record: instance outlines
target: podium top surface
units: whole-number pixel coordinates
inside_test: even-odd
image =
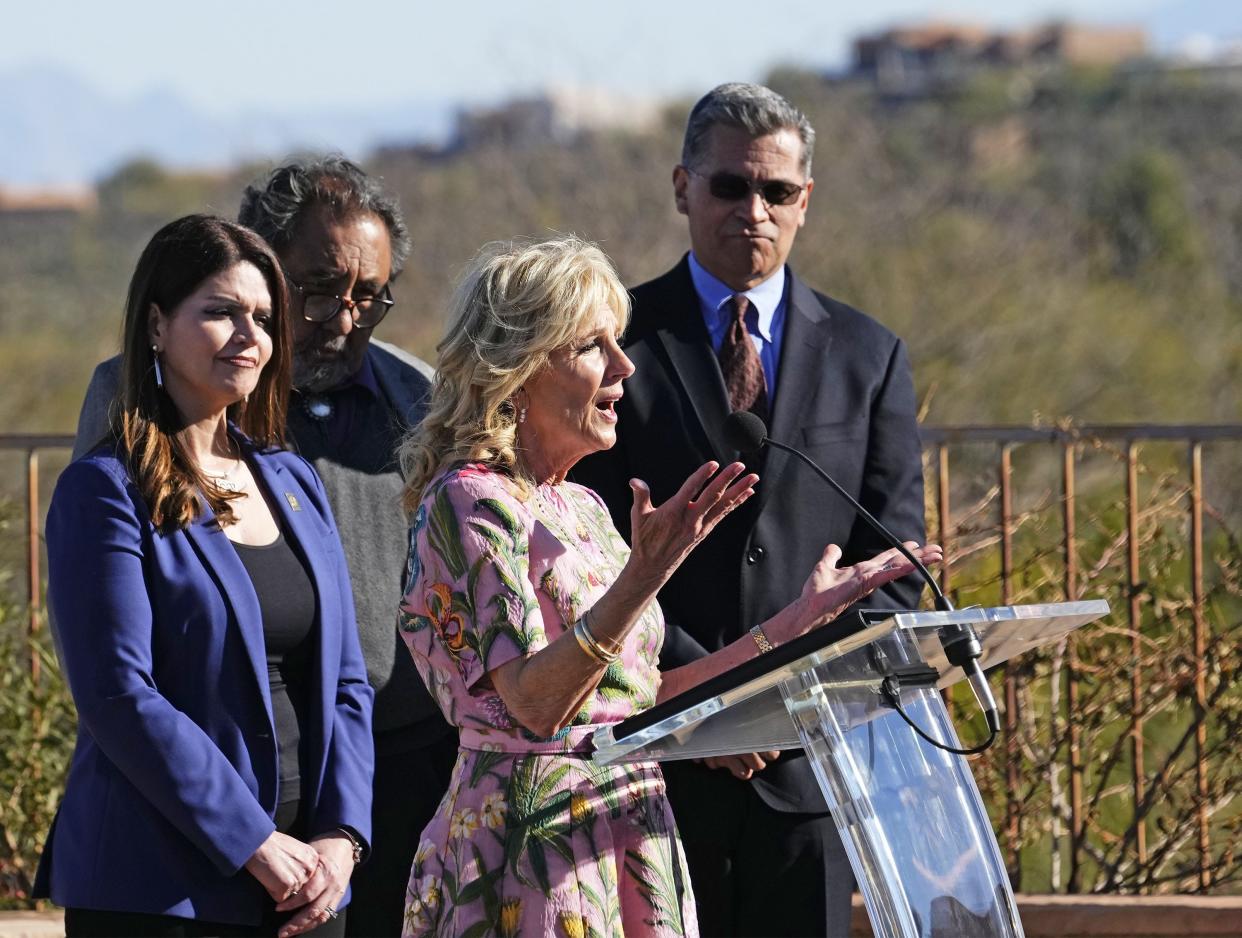
[[[947,611],[858,611],[746,662],[651,709],[595,732],[597,749],[611,753],[610,762],[627,749],[637,750],[670,732],[684,733],[696,723],[771,691],[773,709],[785,710],[776,689],[783,681],[871,646],[870,657],[860,676],[858,668],[850,668],[850,680],[878,683],[891,673],[927,686],[948,687],[965,677],[960,669],[949,664],[940,641],[940,630],[953,625],[967,625],[977,634],[982,651],[980,663],[987,670],[1037,647],[1058,642],[1083,625],[1107,614],[1110,608],[1105,600],[992,607],[976,607]],[[922,661],[892,658],[884,653],[886,637],[902,634],[916,645]],[[746,704],[752,712],[759,702]]]

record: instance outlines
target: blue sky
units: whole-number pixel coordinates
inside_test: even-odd
[[[623,89],[635,94],[692,94],[725,79],[757,79],[774,63],[838,66],[846,61],[851,36],[897,22],[934,18],[977,21],[1003,28],[1052,18],[1145,24],[1162,44],[1178,40],[1180,32],[1242,26],[1236,0],[1006,0],[958,0],[937,4],[883,0],[844,3],[831,0],[800,0],[763,6],[742,0],[678,3],[674,0],[465,0],[428,2],[219,0],[211,4],[145,0],[70,2],[66,0],[4,0],[0,34],[0,72],[44,66],[71,71],[105,94],[122,98],[160,87],[218,115],[245,109],[298,109],[407,102],[493,100],[554,83]]]

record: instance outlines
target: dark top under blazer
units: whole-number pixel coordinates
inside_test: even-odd
[[[903,342],[873,319],[808,287],[790,272],[786,283],[787,317],[769,428],[770,436],[804,451],[901,538],[924,541],[922,468],[913,382]],[[795,457],[771,448],[755,467],[761,478],[755,495],[691,553],[658,595],[669,626],[660,667],[673,668],[725,646],[794,600],[826,544],[835,542],[844,550],[843,564],[859,561],[887,547],[844,502]],[[686,258],[672,271],[633,290],[633,315],[622,346],[636,367],[619,405],[618,442],[612,450],[589,457],[574,470],[574,477],[603,495],[620,530],[629,538],[630,477],[648,482],[655,505],[672,496],[692,472],[709,459],[727,463],[739,456],[723,442],[722,427],[729,411],[727,394],[691,279]],[[772,808],[812,812],[826,808],[805,760],[782,758],[752,782]],[[922,585],[908,577],[866,601],[872,607],[907,608],[917,604]]]
[[[58,481],[48,516],[49,592],[67,677],[78,709],[79,730],[64,797],[40,862],[35,892],[64,906],[165,914],[241,924],[257,924],[269,897],[242,865],[273,831],[279,778],[260,611],[250,577],[209,509],[183,530],[164,535],[155,530],[143,498],[112,450],[102,446],[69,466]],[[243,450],[287,537],[306,563],[316,595],[317,654],[312,667],[308,720],[303,741],[303,807],[308,837],[346,826],[370,842],[373,748],[370,724],[373,693],[361,658],[347,571],[330,509],[318,476],[302,458],[279,449],[258,451],[242,439]]]

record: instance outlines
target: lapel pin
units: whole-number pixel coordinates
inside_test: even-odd
[[[284,495],[292,510],[298,512],[302,510],[299,501],[293,492],[285,492]]]

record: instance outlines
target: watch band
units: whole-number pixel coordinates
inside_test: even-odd
[[[769,641],[761,625],[757,624],[749,630],[750,634],[761,654],[772,651],[774,646]]]

